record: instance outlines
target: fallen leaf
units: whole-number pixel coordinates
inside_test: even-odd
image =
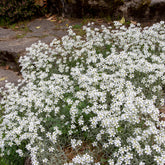
[[[135,25],[137,24],[137,22],[133,21],[130,22]]]
[[[37,26],[36,29],[40,29],[40,26]]]
[[[51,22],[55,22],[57,20],[50,20]]]
[[[2,77],[1,79],[0,77],[0,81],[2,81],[6,80],[7,77]]]
[[[122,18],[119,22],[122,24],[126,23],[125,22],[125,18],[123,16]]]
[[[8,70],[9,68],[9,66],[7,64],[5,67],[5,70]]]
[[[67,27],[70,25],[66,24]]]
[[[47,20],[51,20],[55,17],[53,16],[52,16],[47,19]]]

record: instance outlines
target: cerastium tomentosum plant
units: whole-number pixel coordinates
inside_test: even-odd
[[[165,122],[161,120],[165,115],[159,112],[159,108],[163,105],[164,101],[162,88],[165,83],[165,23],[162,21],[150,27],[141,28],[140,23],[136,26],[132,24],[127,28],[118,22],[114,22],[114,28],[102,26],[94,29],[93,24],[82,27],[86,34],[82,37],[75,34],[70,27],[68,31],[68,35],[59,40],[55,39],[48,45],[40,42],[27,49],[27,55],[20,58],[21,71],[23,78],[17,87],[8,82],[6,85],[7,90],[2,91],[3,95],[1,102],[1,110],[3,114],[0,121],[0,147],[2,157],[10,147],[16,146],[16,152],[21,157],[28,155],[31,159],[33,165],[37,165],[48,164],[52,165],[56,164],[75,165],[79,164],[88,165],[98,164],[121,165],[127,164],[136,165],[153,165],[155,164],[164,165],[165,161]],[[68,157],[68,147],[72,155]]]

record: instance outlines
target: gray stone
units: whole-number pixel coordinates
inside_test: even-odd
[[[159,5],[163,3],[165,3],[165,0],[151,0],[150,6],[156,5],[159,4]]]
[[[19,72],[15,72],[11,70],[6,70],[2,68],[0,68],[0,88],[4,88],[2,89],[5,90],[5,86],[6,82],[10,82],[15,84],[13,85],[18,85],[18,80],[23,78],[21,77],[22,76],[17,73]],[[0,93],[0,101],[2,99],[2,95]]]
[[[10,52],[8,53],[13,54],[14,57],[17,58],[21,52],[25,51],[26,47],[28,47],[32,45],[32,44],[38,40],[38,38],[18,38],[20,39],[16,39],[5,41],[0,41],[0,52]]]
[[[16,86],[18,84],[18,80],[22,78],[20,77],[22,76],[18,75],[18,72],[15,72],[11,70],[0,69],[0,87],[5,87],[6,82],[4,81],[8,80],[7,81],[15,84]]]
[[[54,36],[46,36],[48,37],[40,38],[40,41],[48,44],[56,37]]]
[[[52,31],[55,27],[54,23],[48,20],[44,19],[37,19],[33,21],[28,24],[29,31],[30,30],[33,32],[37,33],[41,33],[45,32],[49,33],[50,29]]]
[[[0,41],[0,66],[1,64],[6,65],[8,65],[10,69],[13,69],[15,71],[19,71],[20,69],[19,70],[19,65],[18,60],[21,55],[23,56],[25,53],[25,51],[26,47],[30,47],[33,43],[38,41],[38,38],[21,38],[19,39],[12,39],[8,40]]]
[[[52,0],[48,0],[48,7],[51,13],[53,12],[56,13],[63,15],[67,17],[72,17],[81,18],[85,16],[98,16],[102,15],[106,16],[108,14],[114,15],[112,14],[115,12],[116,8],[118,5],[123,3],[122,0],[71,0],[67,1],[63,0],[59,1]]]
[[[33,33],[35,32],[29,32],[24,36],[28,38],[31,37],[41,37],[45,34],[44,33],[38,32]],[[47,35],[46,33],[45,35]]]
[[[66,35],[66,32],[65,31],[69,28],[66,25],[66,23],[58,24],[56,24],[50,21],[51,20],[41,19],[43,20],[38,19],[36,20],[35,20],[28,24],[28,28],[32,31],[30,32],[28,32],[25,37],[33,37],[44,38],[50,35],[56,36],[59,37]]]
[[[117,9],[116,15],[120,15],[125,17],[128,21],[134,20],[138,22],[149,22],[153,23],[158,22],[162,20],[164,20],[165,22],[165,0],[127,0],[129,1],[125,1],[123,5],[119,6],[118,11]]]
[[[153,23],[158,21],[165,20],[165,0],[108,0],[84,0],[86,1],[79,0],[61,1],[60,0],[58,4],[57,1],[51,0],[49,0],[48,3],[50,8],[52,12],[55,11],[57,12],[57,8],[60,6],[64,8],[58,11],[65,12],[63,13],[65,16],[78,17],[83,17],[84,15],[103,16],[109,16],[113,19],[116,19],[124,16],[126,19],[126,21],[131,21],[142,22],[149,21]],[[65,2],[62,6],[61,2]]]
[[[15,38],[17,34],[15,34],[17,33],[12,30],[10,29],[5,29],[0,27],[0,41],[10,39]]]
[[[50,34],[56,36],[53,38],[58,37],[56,38],[61,38],[66,35],[67,35],[67,31],[65,30],[56,30],[54,31]]]

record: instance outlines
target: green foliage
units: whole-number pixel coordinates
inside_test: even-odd
[[[9,165],[9,161],[3,158],[0,158],[0,164],[3,165]]]
[[[75,29],[81,29],[82,28],[82,24],[75,24],[75,26],[74,24],[72,28]]]
[[[35,1],[33,0],[4,0],[0,1],[0,23],[1,25],[5,25],[20,21],[22,21],[26,19],[30,19],[34,16],[41,16],[45,11],[46,13],[46,9],[44,8],[38,7],[40,6],[35,5]]]
[[[2,157],[0,157],[0,164],[3,165],[20,165],[24,164],[25,159],[24,157],[20,157],[16,151],[18,148],[17,146],[13,146],[11,147],[6,147],[6,149],[4,153],[4,156]]]

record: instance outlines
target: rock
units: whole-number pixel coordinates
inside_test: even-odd
[[[32,44],[38,40],[38,38],[21,38],[17,39],[3,41],[0,41],[0,52],[6,52],[6,54],[10,54],[10,56],[12,56],[15,60],[16,61],[17,61],[20,55],[25,51],[26,47],[28,47]],[[2,58],[2,55],[1,56]]]
[[[10,29],[5,29],[0,27],[0,41],[6,40],[7,39],[11,39],[15,37],[16,37],[17,34],[15,34],[17,33]]]
[[[165,3],[165,0],[151,0],[150,6],[152,6],[157,4],[161,5],[159,4]]]
[[[162,20],[165,20],[165,0],[129,0],[125,1],[123,5],[122,5],[118,8],[118,12],[116,12],[116,14],[123,15],[126,19],[127,20],[136,20],[138,22],[145,22],[145,21],[149,22],[149,21],[153,23],[158,22]]]
[[[35,33],[41,33],[45,32],[50,33],[48,32],[54,30],[55,26],[54,23],[48,20],[44,19],[37,19],[33,21],[28,24],[27,26],[29,29],[31,31]]]
[[[40,41],[44,43],[49,43],[56,37],[49,35],[51,36],[43,37],[45,38],[40,38]]]
[[[8,80],[6,81],[11,82],[15,84],[16,86],[18,84],[18,80],[22,78],[21,77],[18,72],[15,72],[11,70],[7,70],[3,69],[0,68],[0,87],[4,87],[6,82],[4,81]]]
[[[63,15],[65,15],[65,17],[69,16],[70,17],[78,17],[80,18],[88,15],[93,16],[105,16],[108,14],[113,15],[118,5],[124,4],[122,0],[71,0],[67,1],[63,0],[56,2],[58,1],[52,0],[47,0],[48,6],[49,11],[53,13],[57,13]]]
[[[30,47],[33,43],[38,41],[40,39],[36,38],[21,38],[19,39],[14,39],[10,40],[0,41],[0,65],[9,65],[10,69],[13,69],[15,71],[19,71],[19,65],[18,60],[20,56],[25,54],[25,51],[26,47]]]
[[[15,71],[19,71],[20,69],[19,70],[19,66],[16,61],[16,60],[13,55],[8,52],[4,51],[1,51],[0,54],[0,66],[5,66],[3,65],[9,66],[7,67]]]
[[[55,25],[54,24],[54,23],[48,20],[44,19],[37,19],[33,21],[28,24],[27,26],[31,32],[28,32],[26,35],[26,37],[40,37],[49,35],[54,32]]]
[[[48,3],[50,10],[53,13],[58,11],[57,7],[61,9],[57,12],[62,12],[64,13],[59,13],[71,17],[83,17],[87,15],[92,16],[96,16],[100,17],[105,16],[110,16],[110,18],[114,20],[115,19],[120,18],[124,16],[128,22],[134,20],[138,22],[144,22],[149,20],[151,22],[157,22],[161,20],[165,20],[165,0],[110,0],[72,0],[66,1],[62,0],[57,3],[57,1],[52,0],[48,0]]]
[[[52,35],[56,36],[54,37],[55,39],[55,37],[59,39],[66,35],[67,35],[67,31],[65,30],[57,30],[53,32]]]
[[[150,18],[155,22],[161,21],[161,20],[165,21],[165,0],[151,0],[150,7],[149,11],[150,9]]]

